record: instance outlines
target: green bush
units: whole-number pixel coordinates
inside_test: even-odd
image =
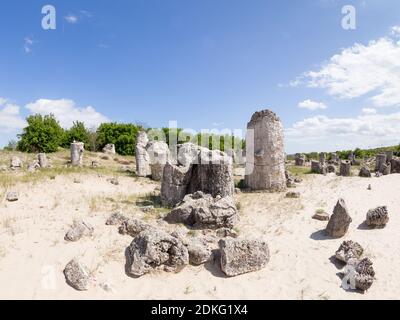
[[[44,116],[38,114],[27,117],[28,126],[23,129],[23,133],[17,136],[20,138],[17,147],[18,151],[35,153],[38,152],[44,152],[49,153],[56,152],[63,141],[65,133],[53,115],[48,115]]]
[[[116,150],[117,153],[123,155],[135,155],[135,148],[138,132],[143,129],[139,126],[132,124],[106,123],[102,123],[97,130],[97,140],[96,142],[98,150],[101,150],[105,145],[110,143],[115,144]]]
[[[67,148],[69,148],[71,143],[75,141],[82,142],[85,144],[85,148],[89,150],[92,150],[91,145],[91,138],[90,136],[91,134],[87,128],[86,128],[84,123],[79,121],[75,121],[70,129],[65,132],[64,140],[62,144],[62,147]]]

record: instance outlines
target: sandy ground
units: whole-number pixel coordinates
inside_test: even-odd
[[[107,181],[107,176],[94,173],[75,175],[59,176],[34,183],[20,183],[10,188],[19,192],[20,200],[12,204],[0,199],[0,299],[339,299],[397,299],[400,295],[400,240],[399,233],[400,223],[399,206],[400,174],[368,179],[356,177],[346,178],[333,175],[305,175],[304,181],[295,190],[301,193],[301,199],[285,199],[284,194],[255,193],[238,195],[237,199],[240,204],[241,220],[237,228],[241,237],[263,238],[268,241],[271,253],[270,264],[263,270],[233,278],[226,278],[214,262],[198,267],[189,266],[178,274],[157,273],[134,279],[127,276],[124,271],[124,249],[132,242],[132,237],[119,235],[116,226],[106,226],[105,221],[110,214],[121,208],[127,215],[155,222],[157,214],[142,213],[135,203],[143,195],[155,190],[159,185],[149,180],[125,176],[119,178],[120,184],[116,186]],[[339,276],[340,268],[330,260],[342,241],[347,239],[358,241],[366,250],[366,255],[372,258],[376,273],[376,281],[370,290],[364,294],[342,290]],[[339,197],[344,197],[353,220],[348,235],[338,240],[326,239],[322,231],[327,223],[310,219],[317,209],[324,209],[330,213]],[[67,285],[62,272],[66,264],[75,256],[81,257],[96,278],[96,282],[88,292],[78,292]],[[382,205],[388,205],[390,221],[385,229],[367,230],[362,226],[367,210]],[[83,218],[94,226],[95,232],[92,238],[84,238],[76,243],[66,243],[64,236],[73,220]],[[73,182],[76,177],[83,182],[79,184]],[[368,183],[372,185],[372,191],[367,190]]]

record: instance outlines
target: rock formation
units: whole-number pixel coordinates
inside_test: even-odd
[[[342,237],[347,233],[349,226],[352,221],[345,203],[344,199],[339,199],[335,207],[332,215],[330,219],[326,228],[326,232],[330,237],[334,238],[338,238]]]
[[[106,144],[103,149],[103,153],[113,155],[116,153],[115,146],[114,144]]]
[[[260,190],[281,191],[286,189],[285,168],[284,135],[283,126],[280,120],[275,113],[269,110],[263,110],[254,114],[247,126],[248,130],[246,140],[246,153],[247,157],[245,183],[247,187],[253,190]]]
[[[140,131],[137,137],[137,141],[135,150],[136,162],[136,172],[137,176],[144,177],[151,175],[150,160],[150,158],[146,148],[149,141],[147,134],[145,131]]]
[[[387,158],[386,154],[378,154],[376,157],[375,171],[377,172],[381,172],[382,174],[382,166],[385,165],[386,165],[387,159]]]
[[[367,214],[366,221],[366,222],[368,226],[377,227],[383,227],[389,222],[389,218],[388,211],[386,206],[382,206],[374,209],[369,210]]]
[[[367,166],[363,166],[360,170],[359,175],[361,177],[368,177],[368,178],[372,176],[370,171],[368,167]]]
[[[64,274],[66,281],[70,286],[79,291],[84,291],[88,290],[90,285],[92,281],[88,268],[77,259],[72,259],[66,266],[64,270]]]
[[[356,242],[350,240],[348,241],[344,241],[336,252],[335,255],[336,259],[345,263],[346,263],[351,259],[360,259],[364,251],[364,250],[360,244]]]
[[[238,213],[234,201],[232,197],[223,197],[218,196],[214,198],[209,194],[205,194],[200,191],[193,194],[187,195],[179,206],[175,208],[167,215],[166,220],[171,223],[183,223],[197,229],[216,229],[226,227],[231,228],[239,221]]]
[[[349,161],[341,161],[340,166],[340,176],[344,176],[345,177],[351,176],[351,162]]]
[[[48,166],[48,161],[47,157],[45,153],[39,153],[37,157],[38,157],[38,161],[40,168],[47,168]]]
[[[80,142],[72,142],[71,145],[70,152],[71,150],[71,164],[74,166],[82,166],[83,164],[83,163],[84,143]]]
[[[162,141],[152,141],[148,143],[146,150],[149,156],[150,161],[151,177],[154,181],[161,181],[163,177],[163,173],[165,165],[170,159],[170,151],[168,146],[166,142]]]
[[[318,161],[313,161],[315,160],[311,161],[311,171],[312,173],[321,174],[326,174],[327,172],[327,167],[323,164]]]
[[[92,236],[94,231],[93,227],[89,224],[83,221],[75,221],[71,227],[68,231],[65,236],[65,241],[75,242],[79,240],[83,237],[88,237]]]
[[[298,166],[304,166],[306,161],[305,155],[298,153],[295,156],[295,165]]]
[[[147,230],[140,233],[133,241],[126,251],[126,256],[127,260],[126,267],[126,271],[128,275],[139,277],[144,275],[154,270],[163,270],[167,272],[178,272],[180,271],[189,264],[189,257],[188,250],[182,242],[181,240],[159,230]]]
[[[219,241],[220,253],[220,259],[221,269],[228,277],[232,277],[243,274],[260,270],[266,266],[270,258],[269,248],[266,242],[257,240],[246,240],[225,238]]]
[[[13,156],[10,161],[10,168],[13,170],[22,169],[23,165],[23,163],[20,158],[19,158],[15,156]]]

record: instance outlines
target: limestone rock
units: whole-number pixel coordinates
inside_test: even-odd
[[[166,220],[171,223],[183,223],[197,229],[207,228],[208,229],[216,229],[224,227],[232,228],[239,220],[237,209],[232,197],[227,197],[223,198],[218,196],[214,198],[210,194],[205,194],[200,191],[190,195],[187,195],[179,206],[175,208],[167,215]]]
[[[121,213],[119,212],[115,212],[117,213],[113,213],[108,219],[107,218],[106,225],[112,226],[119,225],[119,226],[128,219],[128,218]]]
[[[367,291],[372,285],[374,281],[375,273],[372,261],[368,258],[364,258],[357,264],[355,269],[356,273],[355,282],[356,288],[362,291]]]
[[[369,210],[367,214],[366,222],[368,226],[377,227],[383,227],[389,222],[389,218],[388,211],[386,206],[382,206],[374,209]]]
[[[136,172],[137,176],[142,177],[146,177],[150,175],[151,175],[150,161],[150,157],[147,151],[147,145],[149,141],[147,134],[145,131],[140,131],[137,137],[137,141],[135,150],[136,162]]]
[[[364,251],[364,250],[360,244],[356,242],[350,240],[348,241],[344,241],[336,252],[335,255],[336,259],[346,263],[351,259],[360,259]]]
[[[221,254],[220,261],[221,269],[228,277],[232,277],[243,274],[260,270],[266,266],[270,258],[269,248],[266,242],[257,240],[251,240],[231,239],[227,238],[219,241],[220,252]]]
[[[187,192],[189,182],[192,176],[192,171],[190,166],[186,167],[167,163],[164,168],[163,179],[161,189],[161,201],[164,206],[174,206],[179,203],[183,200]]]
[[[382,165],[385,165],[387,161],[387,155],[385,154],[378,154],[376,157],[375,171],[377,172],[377,171],[382,173]]]
[[[247,127],[248,129],[246,139],[246,158],[247,156],[245,183],[249,189],[254,190],[282,191],[286,189],[285,168],[284,135],[283,125],[275,113],[269,110],[265,110],[254,113]]]
[[[370,177],[372,176],[370,171],[368,167],[367,166],[363,166],[360,170],[359,175],[361,177]]]
[[[92,236],[94,232],[94,228],[89,224],[83,221],[75,221],[67,233],[66,232],[65,239],[66,241],[75,242],[79,240],[83,237],[88,237]]]
[[[329,221],[330,219],[330,215],[328,213],[320,211],[319,211],[315,213],[312,218],[315,220],[324,221]]]
[[[19,200],[18,193],[16,192],[8,192],[6,195],[6,200],[10,202],[15,202]]]
[[[75,142],[71,143],[70,152],[71,150],[71,164],[74,166],[82,166],[83,164],[83,163],[84,143],[80,142]]]
[[[151,178],[155,181],[161,181],[163,177],[163,173],[165,165],[170,159],[170,153],[168,145],[163,141],[153,141],[149,142],[146,149],[150,159]]]
[[[139,235],[141,232],[150,230],[154,229],[154,227],[139,220],[135,219],[129,219],[122,221],[122,222],[119,228],[119,233],[123,235],[130,235],[131,237],[135,237]]]
[[[330,237],[337,238],[343,237],[347,232],[350,224],[352,220],[349,214],[344,199],[339,199],[335,207],[332,215],[330,219],[326,228],[326,232]]]
[[[29,164],[27,168],[28,172],[34,172],[38,169],[40,168],[40,164],[36,161],[32,162],[34,163]]]
[[[286,193],[286,198],[300,198],[300,193],[298,192],[290,192]]]
[[[335,165],[331,164],[327,165],[327,172],[330,173],[336,173],[336,169]]]
[[[23,165],[23,163],[19,157],[13,156],[10,161],[10,168],[13,169],[11,170],[22,169]]]
[[[304,154],[297,153],[295,156],[295,165],[298,166],[304,166],[306,161],[306,158]]]
[[[205,193],[210,194],[215,197],[219,195],[222,197],[232,196],[234,193],[234,183],[232,158],[230,158],[224,153],[218,150],[209,150],[203,147],[200,151],[198,164],[194,164],[192,167],[192,176],[188,186],[188,190],[187,193],[193,193],[197,191],[201,191]]]
[[[186,240],[187,243],[185,244],[188,250],[190,264],[197,266],[205,263],[211,260],[213,255],[212,250],[215,248],[213,248],[211,243],[204,238],[192,238],[188,240]]]
[[[351,176],[351,162],[349,161],[341,161],[340,166],[340,176],[344,176],[345,177]]]
[[[77,259],[75,258],[68,263],[63,271],[67,284],[79,291],[84,291],[88,290],[90,285],[92,281],[88,268]]]
[[[40,153],[37,155],[38,161],[40,168],[47,168],[49,165],[47,157],[48,156],[44,153]]]
[[[127,262],[126,267],[126,271],[128,275],[139,277],[144,275],[154,270],[163,270],[167,272],[180,272],[189,262],[189,254],[187,249],[181,240],[159,230],[148,230],[139,234],[133,241],[126,251]]]
[[[390,163],[388,164],[382,164],[380,168],[380,173],[381,171],[382,175],[387,175],[391,174],[391,165]]]
[[[326,174],[327,172],[327,167],[323,164],[317,161],[311,161],[311,171],[312,173],[321,174]]]
[[[395,159],[393,158],[390,163],[391,165],[391,173],[400,173],[400,159]]]
[[[227,238],[225,237],[237,238],[238,236],[237,232],[229,228],[221,228],[216,230],[216,236],[220,238]]]
[[[115,145],[113,144],[106,144],[103,149],[103,153],[108,154],[112,154],[110,155],[116,154]]]

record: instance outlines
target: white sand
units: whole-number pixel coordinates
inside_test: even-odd
[[[153,190],[158,185],[145,179],[121,177],[119,186],[110,185],[106,178],[92,174],[80,177],[84,182],[80,184],[73,184],[73,175],[40,182],[35,185],[21,184],[11,188],[20,192],[20,200],[14,203],[0,202],[0,299],[216,299],[397,299],[400,295],[400,235],[400,196],[400,175],[392,175],[379,178],[364,179],[356,177],[344,178],[331,175],[325,176],[307,175],[304,182],[295,190],[302,193],[301,199],[285,199],[283,194],[272,194],[260,193],[239,195],[238,200],[241,204],[241,221],[238,227],[241,237],[263,237],[268,241],[271,253],[271,260],[266,269],[234,278],[226,278],[213,263],[198,267],[189,266],[178,274],[157,273],[134,279],[124,273],[124,251],[133,238],[119,235],[116,227],[105,226],[105,220],[120,205],[126,213],[141,218],[147,218],[130,200],[135,195]],[[371,289],[364,294],[347,292],[340,287],[341,279],[337,274],[340,270],[329,260],[342,242],[347,239],[358,241],[366,250],[366,254],[373,259],[377,279]],[[353,220],[348,235],[339,240],[326,240],[320,230],[325,229],[326,223],[310,219],[316,209],[322,208],[330,213],[339,197],[344,197]],[[87,292],[78,292],[67,285],[62,272],[67,262],[75,256],[81,257],[96,277],[95,285]],[[359,227],[365,219],[366,211],[380,205],[388,205],[390,221],[385,229],[375,230],[364,230]],[[66,243],[63,238],[74,218],[83,217],[95,227],[94,238],[85,238],[76,243]],[[109,293],[100,287],[102,283],[107,283],[113,288]],[[372,185],[372,191],[367,190],[368,183]]]

